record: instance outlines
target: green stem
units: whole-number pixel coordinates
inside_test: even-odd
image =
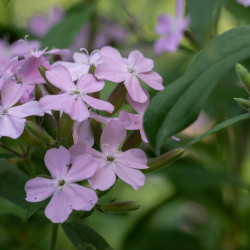
[[[13,150],[2,143],[0,143],[0,146],[6,150],[19,157],[22,158],[22,155],[19,153]]]
[[[60,224],[52,224],[51,237],[50,243],[49,250],[55,250],[56,248],[57,239],[58,225]]]

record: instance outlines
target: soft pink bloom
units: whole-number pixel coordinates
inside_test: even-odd
[[[86,145],[77,144],[71,147],[70,150],[72,154],[72,159],[77,159],[77,155],[83,153],[91,153],[98,164],[97,169],[93,176],[89,178],[89,182],[90,186],[94,189],[98,189],[103,191],[109,189],[116,181],[116,175],[122,180],[127,183],[131,186],[136,190],[143,186],[145,182],[145,175],[137,169],[144,169],[148,168],[146,164],[147,164],[147,158],[145,154],[142,150],[138,149],[131,149],[124,152],[120,151],[119,147],[125,138],[126,136],[126,130],[122,123],[118,121],[111,121],[106,127],[103,131],[100,143],[102,152],[97,151],[91,148]]]
[[[40,99],[40,103],[42,108],[46,111],[55,110],[63,111],[69,115],[72,119],[81,122],[87,119],[90,115],[87,105],[95,109],[99,110],[103,110],[111,113],[114,109],[113,105],[105,101],[100,100],[87,95],[88,94],[100,91],[104,86],[105,83],[102,81],[97,81],[93,75],[87,74],[81,77],[78,81],[76,85],[72,80],[71,76],[69,72],[65,67],[61,65],[57,65],[50,70],[46,72],[46,76],[50,83],[62,90],[61,94],[55,95],[47,95]]]
[[[26,200],[30,202],[39,202],[52,196],[50,201],[45,210],[45,216],[55,223],[62,223],[67,220],[73,209],[74,210],[90,211],[94,207],[98,200],[96,193],[92,190],[75,183],[91,177],[96,169],[96,164],[90,155],[82,155],[70,166],[70,152],[65,148],[61,146],[59,149],[53,148],[47,151],[45,158],[45,164],[53,178],[51,179],[37,177],[30,180],[26,183],[25,188],[26,194],[27,192]]]
[[[89,73],[89,70],[92,65],[96,66],[102,63],[102,61],[99,55],[98,50],[93,51],[89,56],[88,50],[84,48],[80,50],[84,52],[85,53],[79,52],[75,52],[73,55],[73,60],[76,62],[70,62],[58,61],[53,64],[54,65],[62,65],[66,67],[69,71],[71,75],[73,81],[74,81],[81,78],[84,75]]]
[[[26,86],[23,86],[24,90],[22,97],[20,98],[20,102],[23,104],[34,100],[35,98],[33,94],[33,92],[35,88],[35,86],[28,85],[24,85]]]
[[[176,17],[173,17],[167,14],[163,14],[159,16],[158,23],[155,29],[156,33],[161,36],[156,42],[155,41],[154,48],[156,53],[159,54],[163,53],[165,51],[173,52],[177,51],[179,45],[183,37],[184,32],[187,27],[189,24],[189,17],[182,18],[184,10],[184,0],[177,0],[176,7]]]
[[[23,94],[23,87],[19,84],[17,84],[11,81],[7,81],[2,88],[1,93],[0,119],[0,136],[5,136],[10,137],[14,139],[18,138],[22,133],[24,129],[26,120],[25,117],[34,115],[41,116],[45,113],[41,108],[38,102],[34,101],[23,104],[24,105],[14,106],[19,100]]]
[[[50,29],[52,27],[56,24],[61,21],[64,15],[63,10],[57,7],[54,7],[49,15],[49,16],[40,15],[36,15],[33,17],[31,19],[29,23],[29,30],[35,35],[39,37],[44,37]]]
[[[249,7],[250,5],[250,0],[237,0],[237,2],[241,4],[245,7]]]
[[[99,53],[104,63],[97,66],[95,71],[95,75],[98,79],[107,80],[113,81],[118,83],[123,82],[129,94],[134,101],[142,103],[147,101],[147,96],[144,92],[140,84],[139,79],[143,81],[151,87],[157,90],[161,90],[164,88],[162,84],[162,77],[157,73],[152,70],[154,66],[154,62],[150,59],[144,57],[142,53],[136,50],[131,52],[128,57],[128,59],[123,59],[120,54],[117,50],[108,46],[101,49]]]

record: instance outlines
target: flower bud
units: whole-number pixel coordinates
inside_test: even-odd
[[[127,93],[127,89],[125,87],[123,83],[119,83],[114,89],[110,95],[108,99],[108,102],[114,105],[114,110],[111,114],[106,112],[105,115],[109,117],[116,113],[121,107],[123,105],[126,98]]]
[[[124,213],[135,210],[139,209],[141,205],[139,203],[135,202],[127,201],[129,202],[120,202],[114,203],[116,202],[110,203],[109,203],[101,205],[97,205],[97,209],[102,212],[104,213],[108,212],[113,213]]]
[[[44,130],[39,126],[33,122],[31,121],[26,121],[25,128],[29,133],[39,141],[49,146],[53,146],[55,143],[52,137],[48,135],[46,131]]]
[[[68,114],[64,113],[63,113],[59,121],[59,125],[60,135],[62,138],[66,137],[72,132],[73,124],[74,126],[74,121],[70,118]]]
[[[156,158],[152,159],[148,161],[147,166],[149,166],[150,167],[141,171],[144,173],[145,173],[149,172],[154,171],[163,167],[165,167],[171,164],[175,161],[181,157],[184,152],[185,149],[181,148],[177,148],[177,149],[172,150]]]
[[[250,94],[250,75],[246,68],[240,64],[236,64],[235,69],[236,67],[236,72],[239,78],[244,85],[249,94]]]
[[[241,107],[249,112],[250,112],[250,100],[241,98],[234,98],[234,99]]]
[[[41,100],[39,99],[43,97],[43,94],[41,88],[37,83],[35,86],[35,98],[37,101]]]

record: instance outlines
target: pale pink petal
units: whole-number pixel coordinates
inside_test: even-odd
[[[45,214],[47,218],[48,218],[54,223],[61,223],[65,222],[71,213],[72,211],[65,195],[63,188],[58,188],[55,192],[45,210]]]
[[[108,162],[105,166],[105,163],[99,165],[94,175],[88,180],[91,187],[91,188],[96,189],[103,191],[108,189],[112,186],[113,186],[116,180],[116,176],[114,171],[111,165]]]
[[[132,99],[129,94],[128,94],[126,98],[128,102],[137,113],[143,114],[148,106],[150,101],[150,97],[149,94],[145,88],[142,88],[144,92],[147,96],[148,98],[146,102],[142,103],[137,102]]]
[[[142,128],[143,122],[143,118],[141,114],[135,114],[127,113],[128,116],[130,120],[130,122],[131,123],[127,124],[126,129],[129,130],[140,130]],[[127,111],[122,111],[125,112]]]
[[[26,120],[22,118],[18,118],[7,114],[7,115],[2,116],[0,119],[0,136],[6,136],[15,139],[19,137],[22,133],[24,129]]]
[[[86,65],[77,63],[68,62],[58,61],[53,64],[54,65],[61,65],[65,67],[70,73],[73,81],[77,80],[78,79],[89,72],[90,65]]]
[[[18,118],[22,118],[34,115],[39,116],[43,116],[44,114],[44,112],[41,107],[39,103],[40,102],[35,101],[31,101],[31,102],[26,103],[22,105],[16,106],[13,107],[9,109],[8,114],[18,117]]]
[[[103,61],[100,57],[99,52],[100,51],[97,50],[93,51],[90,55],[90,64],[93,65],[97,66],[98,65],[102,63],[103,63]]]
[[[89,56],[84,53],[80,52],[75,52],[73,55],[73,60],[78,63],[85,64],[89,66]]]
[[[75,87],[74,82],[73,84],[72,78],[69,71],[63,66],[61,65],[56,65],[56,66],[51,69],[53,70],[50,70],[46,71],[46,76],[49,82],[58,88],[64,91],[66,91],[70,90]]]
[[[162,78],[157,72],[151,71],[152,72],[144,73],[140,73],[139,76],[142,80],[152,88],[158,90],[163,90],[164,88],[163,84],[162,86],[162,80],[163,82]]]
[[[124,83],[125,86],[128,92],[128,93],[134,101],[142,103],[146,102],[148,97],[147,96],[144,92],[139,82],[139,81],[136,76],[132,75],[128,76],[130,77],[127,77]]]
[[[112,65],[116,67],[121,69],[121,70],[125,67],[126,67],[120,54],[118,50],[109,46],[105,46],[107,47],[103,47],[99,52],[99,54],[101,58],[104,62],[106,64]]]
[[[166,34],[171,28],[173,20],[173,18],[166,14],[163,14],[158,17],[158,23],[156,27],[155,28],[155,32],[159,35]]]
[[[107,125],[111,120],[116,119],[114,118],[102,116],[94,113],[91,113],[90,118],[95,120],[99,122]]]
[[[143,55],[140,51],[136,50],[130,53],[128,57],[128,64],[130,68],[134,68],[136,72],[148,72],[152,70],[154,66],[154,64],[153,60],[146,58]]]
[[[143,142],[144,141],[146,143],[148,143],[148,140],[145,133],[144,129],[142,129],[144,128],[140,129],[140,134]]]
[[[21,97],[23,93],[24,89],[23,89],[21,84],[17,84],[11,81],[9,81],[5,83],[1,90],[1,103],[4,108],[8,108],[12,106],[17,103],[17,102]]]
[[[107,152],[112,151],[110,152],[117,151],[119,147],[125,138],[126,136],[126,130],[123,124],[119,121],[110,121],[110,122],[105,128],[102,133],[100,142],[102,149],[103,152],[107,150]],[[102,146],[105,145],[107,146]]]
[[[114,109],[114,107],[111,103],[98,99],[92,97],[87,95],[85,95],[82,97],[85,102],[94,109],[108,111],[106,112],[112,113]]]
[[[67,174],[66,179],[71,182],[76,182],[84,180],[89,178],[93,175],[97,168],[97,164],[92,156],[88,154],[81,154],[80,156],[76,157],[74,161]]]
[[[143,150],[137,149],[131,149],[124,152],[120,153],[116,159],[116,163],[117,162],[122,165],[131,168],[140,169],[144,169],[148,168],[147,163],[147,159],[146,155]]]
[[[56,189],[55,185],[53,185],[53,180],[39,177],[37,177],[28,181],[25,186],[26,196],[26,198],[25,199],[30,202],[39,202],[46,199],[52,195]]]
[[[120,67],[116,67],[115,65],[109,65],[104,63],[99,65],[96,67],[94,74],[99,80],[107,80],[112,81],[117,83],[122,82],[123,82],[130,73],[125,69],[120,69]]]
[[[142,173],[138,170],[131,168],[127,167],[122,164],[117,163],[117,166],[114,167],[114,170],[118,177],[122,180],[127,183],[131,186],[136,190],[143,186],[145,182],[145,177],[143,173]]]
[[[92,133],[91,127],[90,125],[90,121],[88,120],[86,120],[82,122],[75,122],[73,129],[73,134],[74,144],[81,143],[87,144],[92,147],[94,144],[94,139]]]
[[[176,16],[177,18],[181,18],[183,14],[184,10],[184,0],[177,0],[176,5]]]
[[[59,149],[55,148],[50,149],[46,152],[44,160],[47,167],[53,178],[62,179],[66,177],[69,168],[70,160],[70,154],[68,150],[65,147],[61,146],[60,145]]]
[[[34,100],[35,98],[32,94],[32,93],[35,88],[35,86],[29,85],[25,85],[23,86],[25,90],[24,91],[24,92],[21,98],[20,99],[21,104],[23,104]]]
[[[65,187],[63,191],[67,200],[68,203],[72,209],[77,210],[90,211],[96,204],[98,200],[98,197],[94,190],[84,187],[74,183],[71,183]]]
[[[103,89],[105,84],[104,81],[97,81],[95,77],[91,74],[87,74],[83,76],[82,76],[80,80],[79,80],[77,84],[77,88],[79,88],[85,93],[92,93],[97,92]]]

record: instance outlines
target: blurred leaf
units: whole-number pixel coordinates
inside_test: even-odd
[[[42,200],[44,201],[34,203],[30,203],[30,205],[27,216],[28,218],[30,217],[35,213],[43,208],[47,204],[47,200]]]
[[[212,0],[206,1],[194,0],[191,0],[187,1],[187,12],[189,15],[191,20],[190,23],[190,27],[199,43],[203,43],[207,40],[213,35],[214,31],[214,26],[218,23],[218,19],[221,5],[224,0]]]
[[[78,249],[83,250],[90,250],[94,249],[99,250],[110,250],[111,248],[105,240],[97,233],[87,225],[81,221],[74,220],[70,220],[72,221],[67,222],[62,225],[65,233],[72,242]]]
[[[246,114],[240,115],[236,117],[230,119],[217,125],[211,130],[205,133],[199,137],[194,139],[193,140],[189,142],[187,146],[191,146],[191,145],[196,143],[200,141],[206,137],[223,129],[232,125],[236,124],[245,120],[250,119],[250,113],[248,113]]]
[[[156,150],[158,152],[161,146],[168,137],[181,131],[193,122],[197,117],[200,110],[216,86],[219,79],[232,67],[238,62],[250,55],[250,45],[249,41],[250,37],[250,26],[246,26],[242,27],[236,28],[218,36],[202,49],[184,75],[162,91],[155,95],[146,111],[144,118],[144,129],[151,144]]]
[[[250,21],[249,9],[245,7],[241,4],[239,3],[235,0],[227,0],[225,6],[230,13],[234,16],[236,17],[237,21],[242,20],[246,22],[247,23],[249,23]]]
[[[28,203],[25,200],[25,192],[24,188],[25,184],[28,180],[28,176],[26,175],[12,164],[5,160],[0,159],[0,196],[3,197],[19,206],[26,208],[28,207]]]
[[[67,16],[59,23],[53,27],[43,39],[43,45],[44,47],[48,46],[51,47],[64,48],[68,48],[72,43],[80,31],[83,26],[89,19],[94,11],[96,6],[94,2],[93,4],[86,8],[78,8],[77,10],[69,12]]]

